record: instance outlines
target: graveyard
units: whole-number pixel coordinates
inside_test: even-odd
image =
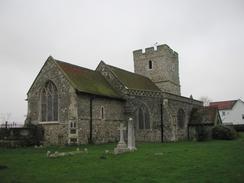
[[[62,146],[39,147],[13,148],[0,148],[0,183],[27,183],[56,182],[60,183],[65,182],[73,183],[82,182],[162,182],[170,183],[179,182],[187,183],[204,182],[214,183],[218,182],[229,183],[241,183],[244,179],[244,134],[240,132],[240,137],[235,140],[214,140],[201,142],[191,141],[164,143],[135,143],[137,150],[132,152],[127,152],[115,155],[114,148],[118,145],[114,143],[98,145]],[[47,151],[54,153],[69,154],[66,156],[61,156],[54,158],[47,158]]]

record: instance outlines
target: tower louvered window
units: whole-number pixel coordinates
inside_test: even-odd
[[[44,85],[46,86],[42,89],[41,98],[41,120],[42,122],[47,121],[58,121],[58,92],[56,87],[53,82],[49,81]]]

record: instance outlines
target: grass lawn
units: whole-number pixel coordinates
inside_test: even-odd
[[[188,183],[244,183],[244,134],[242,133],[239,139],[231,141],[216,141],[216,140],[204,142],[181,142],[175,143],[153,144],[145,143],[141,144],[137,144],[138,151],[133,153],[128,153],[120,155],[106,155],[106,158],[102,158],[106,149],[113,150],[116,144],[94,145],[80,146],[81,149],[88,148],[88,154],[80,154],[72,156],[61,157],[56,159],[48,159],[46,156],[46,150],[57,151],[74,151],[76,147],[52,147],[41,149],[28,148],[12,149],[6,149],[0,148],[0,165],[4,165],[8,167],[4,169],[0,169],[0,183],[49,183],[55,183],[102,182],[143,182],[148,183],[152,182],[169,183],[179,183],[183,182]]]

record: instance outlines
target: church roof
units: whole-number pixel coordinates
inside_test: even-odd
[[[129,89],[143,90],[152,91],[160,91],[160,89],[148,78],[144,76],[134,73],[109,65],[107,65],[117,77],[121,82],[123,85]]]
[[[117,93],[114,90],[102,75],[98,71],[94,71],[89,69],[78,66],[64,62],[63,61],[55,60],[55,61],[59,66],[71,82],[75,88],[76,89],[81,92],[87,93],[104,96],[116,98],[120,98],[121,96]]]

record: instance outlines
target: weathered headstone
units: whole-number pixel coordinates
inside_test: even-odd
[[[133,118],[129,118],[128,121],[128,148],[131,152],[132,151],[136,150],[135,143],[135,132],[134,127]]]
[[[123,152],[128,152],[128,149],[126,144],[124,140],[124,130],[126,130],[126,127],[124,127],[123,123],[120,123],[120,127],[118,129],[120,132],[120,140],[117,146],[114,150],[114,153],[116,154],[125,153]]]
[[[56,151],[53,153],[49,151],[47,151],[46,156],[49,158],[57,158],[67,156],[71,156],[79,154],[82,154],[86,151],[82,152],[84,151],[80,151],[79,147],[78,149],[77,147],[76,151],[64,152],[60,152]]]

